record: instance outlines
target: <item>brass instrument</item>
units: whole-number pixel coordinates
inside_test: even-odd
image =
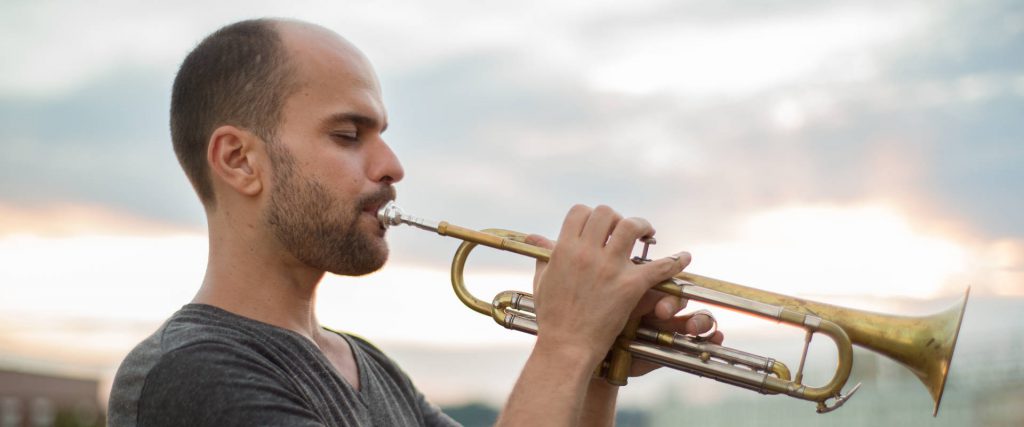
[[[680,297],[740,311],[756,316],[796,326],[806,331],[804,347],[795,377],[791,377],[790,368],[776,360],[708,342],[700,338],[648,328],[632,321],[619,336],[599,372],[612,384],[625,385],[633,357],[766,394],[784,394],[800,399],[817,402],[817,413],[824,413],[836,409],[848,400],[861,384],[856,385],[846,394],[841,393],[852,369],[854,344],[889,357],[913,372],[922,382],[934,400],[933,416],[937,414],[969,293],[969,287],[961,300],[949,309],[929,316],[916,317],[889,315],[841,307],[787,296],[685,272],[655,286],[657,290]],[[451,270],[452,285],[457,296],[468,307],[492,318],[503,327],[533,334],[537,332],[533,296],[527,293],[508,290],[498,294],[491,304],[476,298],[466,289],[463,273],[468,254],[479,244],[545,261],[550,257],[550,250],[525,243],[526,234],[496,229],[477,231],[444,222],[430,221],[405,214],[392,201],[378,211],[378,218],[384,227],[403,224],[463,240],[455,254]],[[815,333],[825,334],[835,342],[838,356],[837,368],[831,380],[823,386],[813,387],[802,383],[804,364],[811,339]]]

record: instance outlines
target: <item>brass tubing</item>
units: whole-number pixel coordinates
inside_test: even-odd
[[[488,316],[492,316],[492,305],[473,296],[465,286],[464,277],[465,260],[469,254],[477,245],[477,243],[465,241],[456,249],[455,258],[463,260],[463,262],[453,263],[451,267],[451,282],[456,295],[464,305],[475,311]]]
[[[837,369],[829,383],[821,387],[808,387],[789,379],[789,369],[782,364],[773,362],[770,373],[733,367],[726,363],[707,363],[707,358],[696,357],[663,344],[668,338],[656,337],[652,343],[631,338],[636,331],[623,331],[629,342],[618,340],[616,346],[647,360],[680,357],[683,361],[675,368],[764,392],[775,392],[817,402],[819,412],[826,412],[840,406],[858,387],[845,396],[840,393],[852,367],[852,345],[858,345],[886,356],[902,364],[918,376],[934,399],[935,405],[933,414],[937,414],[970,289],[955,305],[944,311],[928,316],[914,317],[883,314],[841,307],[787,296],[682,271],[672,279],[656,285],[655,289],[677,296],[744,312],[749,314],[802,328],[811,333],[823,333],[834,341],[838,351]],[[463,276],[468,254],[479,244],[545,261],[549,260],[552,251],[525,243],[526,234],[507,230],[476,231],[444,222],[434,222],[405,214],[391,202],[377,211],[382,227],[404,224],[463,240],[452,261],[451,278],[454,291],[461,301],[473,310],[492,317],[505,327],[535,334],[537,326],[532,313],[532,297],[521,293],[516,301],[500,295],[493,304],[477,299],[466,288]],[[824,402],[835,398],[835,405],[830,407]]]

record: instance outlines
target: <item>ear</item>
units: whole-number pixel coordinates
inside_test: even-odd
[[[228,125],[216,128],[211,135],[208,146],[207,157],[208,165],[215,181],[220,181],[228,187],[245,196],[256,196],[263,190],[262,173],[266,168],[261,162],[266,158],[263,154],[262,140],[251,132]]]

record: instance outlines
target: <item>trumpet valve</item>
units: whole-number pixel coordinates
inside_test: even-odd
[[[650,246],[657,243],[656,239],[652,236],[643,236],[640,240],[644,245],[640,256],[635,256],[630,260],[637,264],[647,263],[652,260],[648,258],[648,254]]]

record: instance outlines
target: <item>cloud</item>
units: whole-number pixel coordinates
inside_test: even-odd
[[[869,4],[860,6],[831,4],[728,20],[700,21],[685,17],[673,22],[662,21],[602,35],[596,57],[585,72],[592,85],[599,89],[632,93],[648,93],[667,91],[689,97],[743,96],[799,81],[804,84],[858,81],[874,77],[884,46],[899,42],[920,31],[929,16],[924,5],[901,3],[884,10]]]
[[[167,113],[171,75],[164,70],[138,69],[126,67],[60,97],[41,99],[0,95],[0,137],[5,155],[0,157],[0,199],[5,203],[42,207],[69,204],[97,205],[160,221],[197,226],[202,224],[201,210],[177,165],[171,148],[167,128]]]
[[[521,5],[494,11],[468,1],[426,6],[396,2],[346,6],[257,4],[243,14],[215,5],[203,19],[191,23],[187,9],[167,9],[160,19],[143,13],[134,28],[169,23],[158,32],[129,42],[98,33],[87,45],[109,42],[116,46],[98,53],[96,63],[63,69],[75,83],[42,94],[0,94],[1,201],[38,207],[67,201],[100,206],[159,221],[198,226],[203,215],[171,154],[166,128],[167,94],[175,66],[190,46],[218,25],[249,15],[306,16],[344,33],[362,47],[379,67],[392,123],[387,136],[409,172],[399,189],[404,207],[419,214],[486,226],[503,226],[552,234],[571,203],[608,203],[631,215],[645,215],[662,228],[692,239],[720,238],[730,225],[752,212],[801,203],[846,204],[883,199],[926,222],[949,223],[983,238],[1022,236],[1024,232],[1012,213],[1021,211],[1019,166],[1024,157],[1013,135],[1021,135],[1021,65],[1020,7],[1011,2],[927,4],[920,2],[774,2],[768,7],[736,2],[692,3],[653,1],[627,7],[584,3]],[[593,73],[631,59],[654,61],[628,76],[658,90],[615,92],[594,87]],[[18,52],[66,52],[60,38],[37,24],[42,9],[19,4],[34,17],[13,27],[30,47]],[[5,87],[33,85],[18,74],[6,73]],[[677,43],[679,55],[633,55],[646,49],[655,54]],[[775,75],[758,64],[796,67]],[[98,21],[117,29],[126,24],[107,16]],[[716,40],[721,49],[685,49]],[[56,14],[53,23],[70,22],[69,15]],[[689,63],[661,63],[678,56]],[[156,46],[154,52],[140,53],[141,46]],[[448,13],[446,6],[459,6],[460,14]]]

